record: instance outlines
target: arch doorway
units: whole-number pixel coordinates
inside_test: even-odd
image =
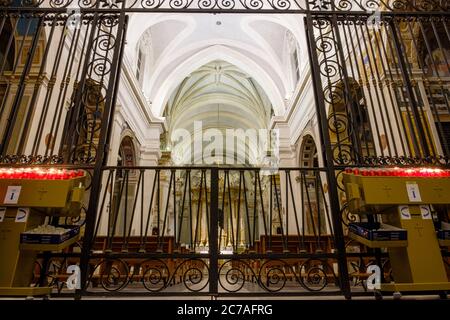
[[[135,170],[116,170],[116,174],[113,195],[113,199],[111,207],[112,214],[110,214],[109,229],[109,234],[121,235],[124,236],[128,234],[130,230],[130,226],[132,219],[133,200],[135,195],[137,183],[137,175]],[[136,164],[136,155],[134,142],[132,137],[126,135],[122,140],[119,149],[117,163],[117,168],[137,165]],[[134,233],[132,229],[130,233]]]

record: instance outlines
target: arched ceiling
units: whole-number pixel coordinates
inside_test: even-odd
[[[144,15],[134,14],[131,18],[127,34],[126,58],[137,68],[140,62],[139,83],[154,116],[164,118],[168,127],[168,142],[173,139],[173,134],[180,130],[191,138],[172,144],[172,158],[181,163],[199,163],[196,158],[202,158],[202,151],[192,150],[194,136],[201,130],[195,127],[196,123],[202,123],[202,134],[209,128],[223,134],[229,129],[239,129],[245,132],[256,132],[268,129],[272,116],[281,116],[285,114],[287,104],[297,84],[297,79],[293,77],[292,49],[305,47],[301,19],[295,15],[195,14],[164,14]],[[265,156],[261,140],[244,139],[243,143],[235,146],[235,154],[231,154],[223,148],[213,152],[224,160],[232,157],[242,164],[248,162],[256,165]],[[214,139],[199,142],[207,149],[208,143]]]
[[[298,15],[287,15],[203,14],[155,14],[151,15],[133,14],[131,18],[127,34],[126,55],[135,66],[137,62],[137,50],[144,39],[148,45],[144,54],[148,56],[144,78],[141,82],[143,91],[151,107],[152,114],[161,117],[169,99],[174,91],[186,77],[205,65],[213,61],[221,60],[237,67],[252,78],[261,88],[271,102],[275,115],[283,115],[285,111],[285,104],[292,94],[295,85],[289,75],[291,71],[287,70],[285,54],[286,49],[283,44],[287,32],[291,32],[301,48],[304,42],[303,35],[303,27]]]
[[[172,151],[182,157],[190,155],[180,150],[186,150],[193,140],[195,130],[201,125],[203,134],[209,129],[218,130],[224,137],[227,129],[242,129],[245,133],[249,128],[256,132],[261,129],[266,129],[273,112],[271,103],[264,91],[252,77],[236,66],[222,60],[216,60],[199,68],[186,77],[173,92],[169,99],[164,113],[169,127],[169,137],[176,135],[175,130],[185,130],[192,138],[183,142],[188,145],[178,145]],[[259,156],[255,143],[250,141],[245,141],[245,150],[243,145],[235,147],[242,148],[237,152],[243,159],[248,158],[249,162],[255,162]],[[189,159],[182,159],[182,163],[190,163]]]
[[[244,127],[265,128],[272,114],[272,106],[264,91],[252,77],[237,67],[224,61],[216,60],[197,69],[184,79],[172,94],[169,100],[164,114],[170,116],[170,127],[182,126],[187,121],[203,120],[210,117],[216,127],[226,126],[228,121],[225,117],[236,118],[231,121],[246,123]],[[220,105],[224,106],[220,111]]]

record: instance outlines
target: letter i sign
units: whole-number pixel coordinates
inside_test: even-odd
[[[19,200],[19,198],[21,191],[21,186],[8,186],[3,203],[6,204],[17,204]]]

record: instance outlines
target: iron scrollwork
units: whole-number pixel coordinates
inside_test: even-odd
[[[161,259],[150,259],[143,262],[141,266],[143,268],[141,281],[146,290],[153,292],[159,292],[164,290],[171,284],[177,284],[182,283],[187,290],[191,292],[199,292],[205,289],[209,282],[208,278],[209,272],[209,268],[205,261],[198,259],[190,259],[184,260],[175,266],[169,266],[169,264],[173,264],[175,261],[164,261]]]
[[[344,12],[357,11],[363,12],[384,11],[432,11],[449,10],[450,4],[445,0],[396,0],[392,1],[384,0],[296,0],[292,1],[288,0],[135,0],[124,3],[124,9],[168,9],[166,8],[181,10],[225,10],[242,9],[253,11],[261,9],[279,11],[300,11],[309,12],[340,11]],[[32,7],[61,9],[78,6],[83,9],[121,9],[123,4],[123,0],[52,0],[48,1],[40,0],[21,0],[18,7]],[[0,2],[0,6],[13,6],[13,0],[4,0]]]
[[[237,292],[243,289],[247,285],[256,285],[265,291],[274,293],[286,289],[288,285],[291,290],[305,289],[308,291],[321,291],[333,283],[337,283],[337,277],[327,260],[310,258],[306,259],[289,261],[288,259],[247,260],[233,259],[227,260],[220,265],[219,272],[219,282],[222,289],[228,292]],[[334,279],[331,283],[329,279]]]

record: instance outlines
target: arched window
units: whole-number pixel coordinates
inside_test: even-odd
[[[144,81],[146,70],[152,61],[151,35],[149,30],[141,36],[137,46],[136,59],[136,78],[141,86],[141,88],[144,84]]]
[[[144,56],[143,50],[140,48],[138,51],[137,63],[136,76],[136,77],[140,84],[141,83],[144,70],[145,57]]]
[[[292,73],[293,85],[296,86],[300,78],[300,60],[299,62],[300,54],[300,50],[299,50],[297,41],[294,35],[289,31],[287,31],[286,34],[287,46],[289,57],[289,63]]]

